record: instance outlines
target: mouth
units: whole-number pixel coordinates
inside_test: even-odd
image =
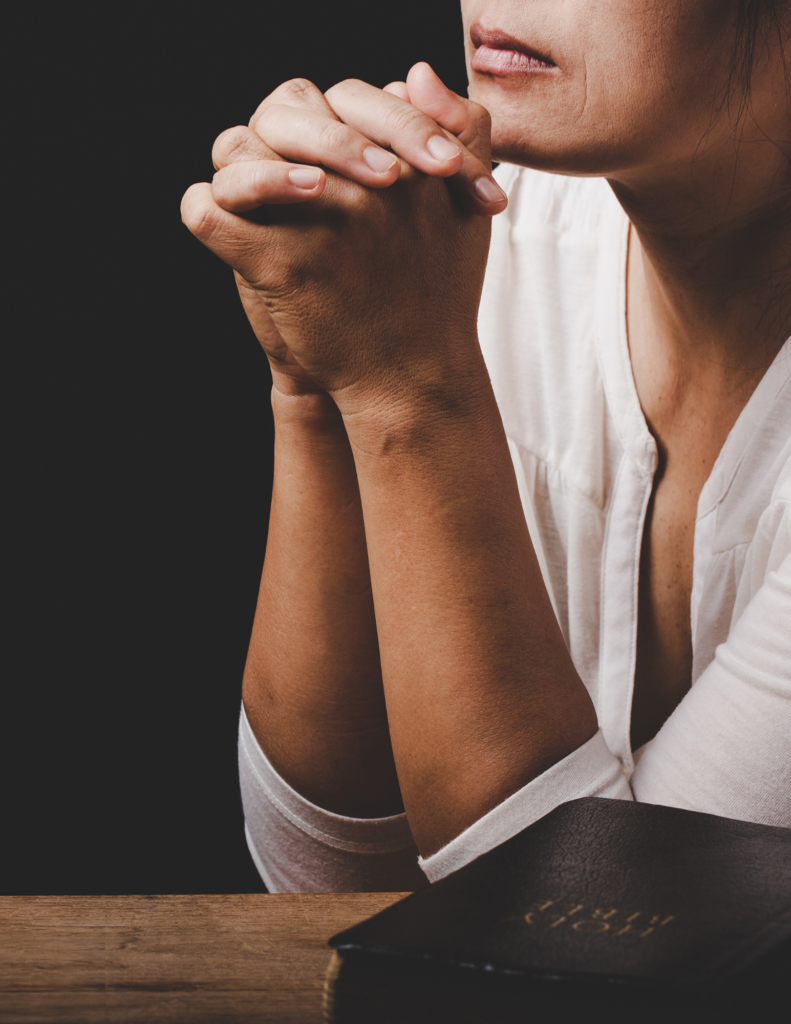
[[[471,62],[472,71],[493,75],[530,74],[550,71],[557,67],[548,55],[543,54],[519,40],[500,30],[483,28],[478,22],[471,26],[470,37],[475,49]]]

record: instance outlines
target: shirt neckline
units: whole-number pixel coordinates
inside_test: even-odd
[[[765,420],[774,414],[775,405],[782,388],[791,375],[791,337],[784,343],[767,369],[740,413],[721,449],[709,476],[701,491],[697,509],[697,520],[701,519],[710,513],[723,499],[727,493],[752,439]]]
[[[658,462],[656,443],[648,428],[638,395],[631,364],[627,331],[627,284],[629,220],[607,183],[602,181],[605,192],[602,207],[601,234],[601,261],[598,274],[597,289],[596,330],[603,384],[614,425],[623,449],[644,475],[653,478]]]
[[[606,191],[602,212],[603,233],[601,279],[597,297],[597,330],[604,385],[615,427],[624,450],[644,472],[653,478],[658,464],[657,447],[649,429],[640,403],[631,362],[627,326],[627,282],[630,221],[607,183],[603,181]],[[740,413],[724,442],[700,494],[696,519],[706,516],[724,497],[739,467],[751,439],[772,410],[779,393],[791,374],[791,336],[783,344]]]

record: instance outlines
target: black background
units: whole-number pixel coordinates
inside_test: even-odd
[[[191,182],[211,179],[211,142],[224,128],[247,121],[260,100],[288,77],[307,76],[323,89],[348,76],[381,85],[404,76],[414,62],[427,59],[455,91],[466,91],[459,0],[401,0],[397,5],[338,0],[334,4],[292,3],[20,5],[7,23],[6,56],[14,72],[6,95],[4,360],[4,582],[2,886],[3,893],[192,893],[260,891],[244,842],[235,758],[240,686],[265,544],[272,462],[268,367],[239,307],[230,271],[190,236],[180,223],[179,199]]]

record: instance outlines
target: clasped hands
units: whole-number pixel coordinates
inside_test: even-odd
[[[490,216],[504,210],[507,199],[491,177],[489,116],[482,107],[449,91],[426,63],[411,69],[405,83],[394,83],[381,90],[359,81],[345,81],[323,94],[307,80],[293,80],[281,86],[259,105],[248,127],[233,127],[217,137],[212,156],[217,171],[212,182],[193,185],[182,199],[182,217],[189,231],[234,269],[245,310],[272,366],[275,384],[290,392],[327,390],[344,415],[355,416],[366,409],[448,395],[469,383],[472,367],[481,368],[476,323],[490,236]]]

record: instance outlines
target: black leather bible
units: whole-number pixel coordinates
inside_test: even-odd
[[[791,830],[660,806],[594,798],[569,801],[516,836],[461,869],[330,940],[333,953],[325,984],[325,1019],[336,1024],[417,1024],[442,1021],[472,1024],[629,1022],[633,1024],[740,1022],[763,1024],[791,1021]]]

